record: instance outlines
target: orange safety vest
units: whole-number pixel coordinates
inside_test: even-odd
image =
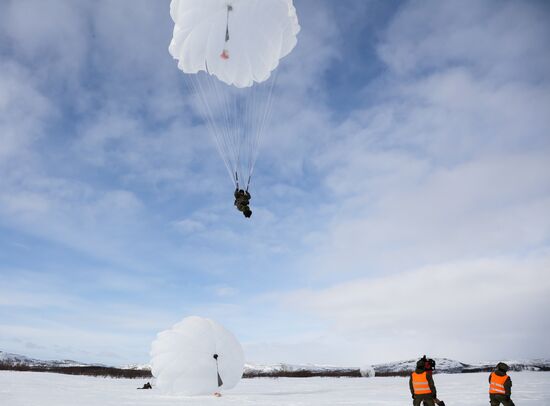
[[[415,395],[426,394],[431,394],[432,392],[429,386],[429,385],[426,372],[421,373],[419,374],[413,371],[412,376],[412,381],[414,393]]]
[[[510,376],[504,375],[505,376],[500,376],[493,372],[490,377],[490,381],[489,392],[491,394],[506,394],[504,384],[509,377]]]

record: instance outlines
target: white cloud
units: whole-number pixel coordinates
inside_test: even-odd
[[[394,72],[401,74],[413,74],[429,70],[445,69],[449,66],[458,65],[471,67],[479,76],[490,76],[495,82],[502,83],[512,80],[523,80],[527,77],[536,82],[541,77],[546,77],[550,63],[550,55],[546,52],[539,52],[546,48],[545,39],[549,34],[548,20],[549,10],[539,3],[534,2],[494,1],[478,2],[474,1],[460,2],[456,1],[442,2],[433,0],[424,2],[413,1],[407,2],[390,24],[379,51],[382,58]]]
[[[217,296],[226,298],[228,297],[232,297],[236,296],[239,292],[238,289],[235,288],[231,286],[224,286],[218,285],[220,286],[214,286],[213,288],[216,293]]]
[[[143,225],[141,218],[143,211],[143,204],[132,192],[125,190],[95,190],[87,185],[63,179],[34,174],[30,175],[24,170],[11,176],[6,176],[0,180],[0,216],[3,226],[41,238],[52,243],[56,243],[96,257],[133,265],[140,269],[143,265],[130,253],[140,249],[136,241],[130,241],[129,235],[138,236],[144,234],[140,230]]]
[[[306,239],[311,246],[293,269],[309,273],[310,289],[298,290],[289,304],[290,309],[309,309],[304,318],[312,317],[328,324],[317,336],[335,334],[317,353],[329,363],[326,348],[347,348],[336,350],[341,358],[352,360],[355,353],[366,362],[430,353],[470,360],[479,358],[547,355],[543,337],[549,326],[540,319],[548,319],[548,254],[550,198],[549,119],[545,112],[550,104],[548,81],[538,81],[542,73],[528,63],[526,68],[517,55],[546,64],[545,48],[537,34],[547,29],[531,4],[524,6],[509,2],[495,11],[484,5],[465,7],[458,3],[435,4],[436,14],[433,3],[408,2],[391,24],[379,53],[391,69],[365,90],[369,108],[356,110],[339,128],[333,128],[334,140],[314,158],[318,169],[326,174],[327,197],[332,219],[323,230]],[[499,37],[509,24],[502,16],[512,17],[514,30],[510,53],[504,52],[508,44]],[[499,325],[492,318],[493,303],[501,304],[510,324]],[[297,342],[290,346],[295,353],[310,345]],[[414,317],[417,310],[427,318],[425,324]],[[490,10],[488,29],[484,17]],[[525,256],[540,249],[541,255]],[[456,40],[462,47],[451,47]]]
[[[0,344],[5,351],[20,353],[31,356],[46,359],[57,358],[57,359],[70,357],[79,361],[92,363],[105,362],[112,366],[115,362],[128,363],[139,357],[143,357],[144,350],[149,342],[140,337],[134,341],[129,341],[127,333],[112,333],[94,328],[75,328],[58,323],[50,323],[41,327],[25,325],[1,323],[0,328],[3,334],[0,340]],[[25,345],[25,341],[40,342],[40,348],[32,349]],[[23,338],[18,341],[13,340],[12,337]]]
[[[70,87],[78,80],[84,59],[88,50],[85,35],[86,20],[83,13],[89,6],[83,3],[78,5],[70,0],[50,0],[47,4],[30,0],[5,1],[0,8],[0,35],[11,42],[10,50],[21,64],[33,70],[34,75],[42,81],[55,79],[62,80],[64,86]]]
[[[385,269],[390,270],[415,265],[512,252],[517,252],[546,243],[550,230],[550,222],[546,213],[550,212],[550,197],[542,185],[547,184],[548,160],[544,154],[528,154],[528,155],[492,157],[467,163],[451,169],[438,169],[427,172],[422,165],[410,166],[391,170],[389,175],[374,173],[375,180],[369,185],[370,177],[357,181],[357,190],[363,190],[351,199],[343,199],[339,208],[341,215],[330,227],[323,243],[314,248],[313,263],[305,266],[327,272],[365,272]],[[375,162],[387,155],[375,156],[365,155],[366,161],[372,156]],[[399,165],[407,161],[401,159]]]
[[[8,62],[0,62],[0,168],[9,161],[15,158],[19,159],[28,158],[29,149],[34,141],[40,137],[45,124],[50,116],[54,115],[56,111],[47,98],[40,91],[35,88],[32,73],[28,70],[16,64]]]
[[[463,47],[459,52],[472,57],[466,61],[458,58],[452,66],[438,63],[458,51],[445,45],[456,33],[446,23],[448,18],[461,29],[484,33],[484,42],[475,46],[490,48],[492,42],[499,42],[497,22],[491,22],[492,29],[483,32],[485,6],[465,8],[455,2],[436,6],[446,11],[435,19],[431,4],[413,2],[404,6],[390,25],[381,52],[391,68],[394,55],[400,62],[405,53],[408,61],[407,75],[396,75],[391,71],[377,80],[366,93],[375,99],[368,108],[355,110],[347,120],[334,130],[334,139],[314,159],[330,192],[327,200],[333,213],[337,213],[326,227],[325,238],[315,238],[314,254],[306,256],[301,268],[344,273],[351,271],[360,274],[446,261],[515,252],[546,244],[550,231],[547,213],[550,208],[549,119],[545,111],[550,104],[548,82],[533,84],[533,74],[512,56],[478,58]],[[534,30],[526,28],[513,44],[532,57],[544,52]],[[514,81],[503,82],[500,77],[478,74],[477,64],[505,64],[508,72],[514,72]],[[517,26],[527,26],[527,22],[541,23],[529,4],[522,12],[516,11]],[[500,8],[493,14],[508,13],[512,3],[506,3],[504,10]],[[457,19],[452,21],[452,8],[457,8]],[[423,70],[424,64],[431,64],[433,70]],[[430,22],[426,25],[416,23],[422,19]]]
[[[523,259],[503,257],[445,264],[420,268],[390,276],[383,276],[353,280],[324,289],[306,289],[297,291],[286,297],[286,305],[293,310],[299,309],[311,317],[328,323],[327,330],[334,334],[336,340],[344,338],[350,341],[362,342],[362,348],[354,347],[361,359],[378,361],[404,358],[424,353],[438,354],[465,360],[490,359],[502,357],[546,355],[545,333],[549,327],[550,291],[549,269],[550,257],[546,251]]]
[[[179,221],[175,223],[175,226],[179,229],[180,229],[185,233],[191,233],[200,232],[205,230],[205,228],[204,224],[198,221],[191,219],[185,219]]]

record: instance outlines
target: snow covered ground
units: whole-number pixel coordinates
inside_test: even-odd
[[[249,405],[266,406],[270,405],[303,406],[309,405],[324,406],[334,405],[391,406],[412,404],[408,390],[408,380],[404,378],[264,378],[242,380],[236,388],[224,394],[222,398],[208,397],[182,397],[164,396],[156,390],[136,390],[145,380],[114,379],[32,372],[0,371],[0,406],[121,406],[125,405],[144,406],[187,405],[191,406],[210,405]],[[488,405],[487,373],[470,374],[443,374],[434,376],[440,397],[450,406],[467,406]],[[520,372],[511,374],[513,381],[513,399],[519,406],[550,405],[550,372]]]

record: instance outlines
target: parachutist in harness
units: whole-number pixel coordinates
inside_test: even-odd
[[[236,206],[237,210],[241,211],[246,218],[251,218],[252,212],[249,207],[251,196],[249,192],[248,193],[248,188],[250,184],[250,176],[249,176],[247,185],[246,189],[241,189],[239,186],[239,179],[238,174],[239,173],[235,172],[235,177],[234,179],[236,187],[234,194],[235,199],[234,204]]]
[[[236,206],[237,210],[241,211],[246,218],[251,218],[252,212],[249,207],[249,203],[251,198],[251,196],[248,190],[239,189],[238,184],[234,194],[235,200],[234,205]]]

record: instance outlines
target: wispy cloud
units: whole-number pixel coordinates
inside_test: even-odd
[[[480,359],[494,359],[513,356],[535,356],[544,347],[543,332],[548,328],[548,324],[540,321],[548,316],[550,284],[547,277],[550,258],[546,251],[523,259],[504,257],[466,262],[456,262],[420,268],[393,275],[358,279],[319,290],[302,290],[289,295],[287,304],[293,309],[302,308],[314,317],[330,323],[330,329],[339,337],[344,337],[351,341],[362,340],[363,344],[354,346],[361,358],[382,361],[386,359],[397,359],[426,352],[471,360]],[[499,337],[498,344],[494,339],[495,335]]]
[[[547,54],[538,34],[549,31],[533,7],[507,3],[502,7],[483,6],[457,9],[457,3],[435,4],[411,2],[403,5],[391,23],[377,50],[389,69],[364,89],[365,107],[358,106],[343,123],[331,127],[335,141],[315,155],[315,162],[329,191],[326,202],[332,213],[322,231],[311,235],[309,247],[293,269],[310,273],[308,290],[298,290],[289,304],[291,309],[304,308],[312,310],[309,314],[326,325],[316,331],[319,343],[343,360],[401,357],[430,352],[470,359],[545,352],[538,323],[545,313],[548,286],[534,282],[545,278],[548,266],[546,250],[550,228],[546,213],[550,212],[548,119],[544,111],[549,106],[547,78],[537,64],[548,66]],[[513,324],[525,327],[521,334],[496,327],[489,310],[493,302],[504,302]],[[513,42],[509,54],[500,36],[507,28],[505,16],[515,15]],[[281,349],[281,353],[296,354],[310,344],[298,341]],[[411,313],[421,307],[428,320],[428,333]],[[503,336],[503,346],[493,347],[489,331]],[[533,259],[525,259],[525,254],[542,249]],[[443,9],[435,19],[432,6]],[[322,357],[329,363],[337,360],[329,355]],[[527,30],[521,29],[526,20],[532,23]]]

